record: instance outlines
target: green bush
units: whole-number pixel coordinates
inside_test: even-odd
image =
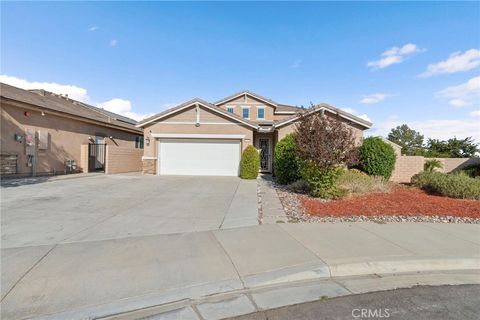
[[[474,165],[469,165],[461,169],[460,170],[460,171],[473,178],[478,177],[480,177],[480,164],[476,164]]]
[[[378,176],[370,176],[363,172],[355,169],[343,171],[338,180],[337,185],[341,188],[346,190],[350,193],[355,194],[361,194],[379,192],[386,192],[390,191],[391,184],[382,177]]]
[[[348,191],[337,186],[336,183],[341,174],[342,170],[341,168],[320,168],[316,166],[312,162],[308,163],[303,163],[301,166],[301,175],[304,181],[307,183],[310,190],[310,194],[315,197],[319,197],[325,199],[337,199],[343,197],[347,195]]]
[[[424,170],[428,172],[434,172],[436,168],[437,169],[441,169],[443,166],[440,160],[436,159],[430,159],[426,161],[424,165]]]
[[[296,147],[295,138],[293,134],[288,134],[276,144],[275,148],[274,157],[274,161],[275,175],[278,183],[283,184],[289,184],[296,181],[300,178],[299,166],[296,154]]]
[[[240,177],[243,179],[256,179],[258,175],[260,163],[259,154],[256,148],[250,145],[243,151],[240,163]]]
[[[414,185],[430,192],[454,198],[467,199],[475,199],[480,200],[480,179],[472,178],[463,173],[449,174],[434,172],[423,172],[412,177],[411,182]]]
[[[360,149],[360,165],[361,169],[370,175],[377,176],[381,176],[387,180],[390,178],[394,168],[396,157],[393,147],[378,137],[372,137],[365,139]]]

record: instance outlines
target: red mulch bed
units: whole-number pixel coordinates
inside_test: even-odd
[[[300,197],[300,201],[306,213],[315,216],[338,216],[338,217],[359,215],[370,216],[416,216],[420,215],[429,216],[454,216],[463,217],[480,218],[480,201],[474,200],[470,200],[456,199],[428,194],[424,191],[419,189],[402,186],[395,186],[390,193],[378,193],[338,200],[330,201],[321,201],[316,199],[305,197]]]

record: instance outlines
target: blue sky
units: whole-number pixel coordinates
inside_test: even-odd
[[[386,134],[392,126],[406,123],[428,136],[439,138],[473,136],[480,142],[480,4],[476,2],[451,3],[417,2],[400,3],[354,2],[327,3],[323,2],[243,2],[175,3],[153,2],[36,3],[2,2],[1,23],[1,81],[28,88],[41,86],[50,91],[62,91],[72,97],[134,117],[155,113],[194,97],[199,97],[212,102],[243,89],[248,89],[282,103],[297,105],[325,102],[369,118],[375,124],[369,135]]]

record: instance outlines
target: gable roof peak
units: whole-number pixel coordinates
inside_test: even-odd
[[[243,95],[248,95],[256,99],[276,107],[278,106],[278,103],[272,100],[267,98],[248,90],[244,90],[231,95],[226,97],[215,102],[214,104],[217,105],[223,104]]]
[[[148,124],[159,120],[165,117],[191,107],[198,104],[212,111],[223,115],[236,121],[244,124],[255,129],[256,129],[258,125],[237,115],[229,112],[216,105],[210,103],[202,99],[198,98],[194,98],[190,100],[176,106],[163,111],[143,120],[138,123],[136,127],[143,127]]]

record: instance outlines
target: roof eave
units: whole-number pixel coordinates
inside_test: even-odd
[[[191,100],[158,114],[158,116],[152,116],[152,118],[147,121],[138,123],[136,127],[142,128],[146,125],[159,120],[169,115],[179,112],[196,104],[202,105],[208,109],[223,115],[234,120],[244,124],[257,130],[258,126],[245,120],[227,113],[228,112],[222,112],[216,108],[220,108],[200,99],[196,98]]]

